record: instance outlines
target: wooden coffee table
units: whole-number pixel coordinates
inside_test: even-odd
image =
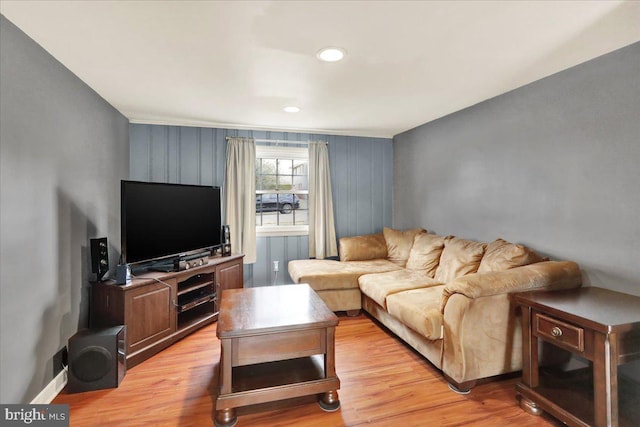
[[[221,342],[219,392],[216,403],[215,425],[219,427],[231,427],[237,422],[236,407],[251,405],[308,395],[319,394],[319,406],[326,411],[336,411],[340,406],[337,391],[341,385],[335,371],[334,339],[338,318],[327,307],[317,294],[306,284],[224,290],[217,325],[217,335]]]

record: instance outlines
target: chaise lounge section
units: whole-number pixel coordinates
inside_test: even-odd
[[[570,261],[549,261],[528,248],[499,239],[487,244],[450,236],[441,236],[418,229],[401,231],[385,228],[381,234],[340,238],[340,261],[326,260],[294,260],[289,263],[289,272],[295,283],[308,283],[332,310],[355,314],[363,309],[440,369],[454,391],[468,392],[479,379],[516,371],[522,368],[522,346],[520,316],[510,298],[510,293],[538,289],[564,289],[582,286],[581,273],[577,264]]]

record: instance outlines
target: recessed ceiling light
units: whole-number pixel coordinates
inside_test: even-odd
[[[295,106],[287,106],[283,108],[284,111],[288,113],[296,113],[300,111],[300,108]]]
[[[344,49],[336,47],[328,47],[322,49],[316,54],[317,58],[323,61],[328,62],[334,62],[342,60],[346,54],[346,52]]]

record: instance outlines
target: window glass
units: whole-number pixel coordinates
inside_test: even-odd
[[[278,235],[297,234],[306,234],[308,230],[308,152],[306,148],[286,147],[256,146],[256,224],[258,234],[265,233]]]

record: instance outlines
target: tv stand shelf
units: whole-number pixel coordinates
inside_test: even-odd
[[[214,292],[209,294],[203,294],[192,298],[181,304],[177,305],[178,314],[182,314],[202,304],[210,303],[214,303],[216,299],[216,295]]]
[[[187,335],[204,326],[217,320],[222,290],[243,287],[243,255],[224,256],[211,256],[207,264],[186,270],[174,272],[149,272],[135,278],[127,285],[117,285],[112,281],[94,283],[92,288],[91,319],[91,327],[106,327],[118,325],[127,325],[126,357],[129,368],[143,361]]]
[[[193,291],[215,285],[214,284],[214,273],[208,274],[199,274],[185,281],[178,284],[178,288],[177,295],[179,296],[190,293]]]

